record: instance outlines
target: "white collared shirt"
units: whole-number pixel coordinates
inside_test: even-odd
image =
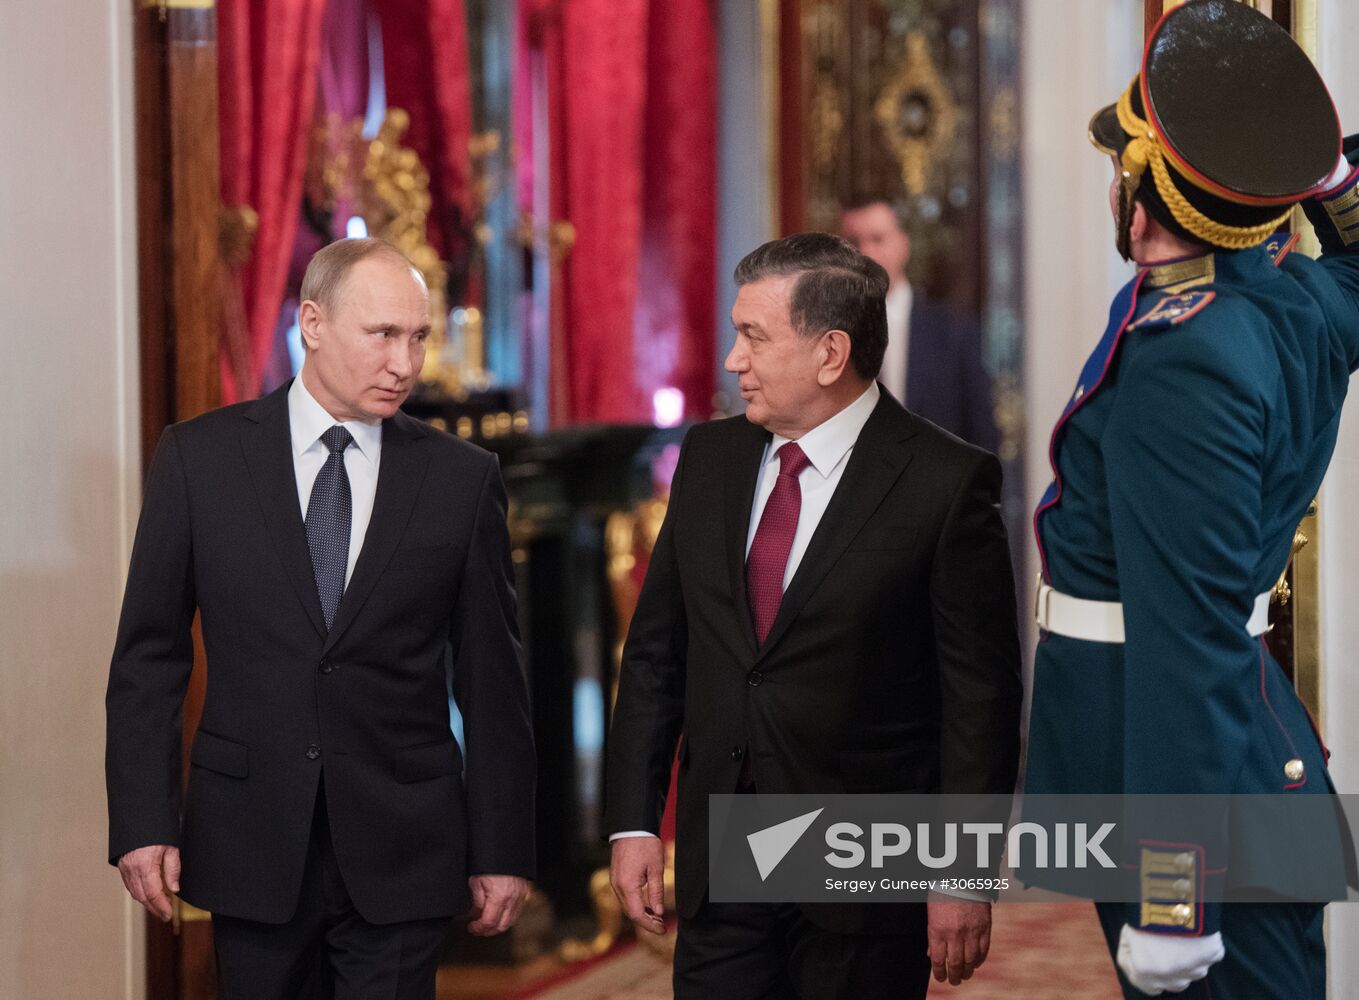
[[[801,504],[797,527],[785,570],[782,588],[787,589],[840,480],[859,435],[880,399],[880,391],[874,381],[854,402],[805,434],[797,441],[810,463],[799,475]],[[777,479],[780,463],[777,451],[791,440],[775,434],[766,447],[758,475],[745,550],[748,555],[764,509]]]
[[[799,475],[801,502],[797,527],[785,570],[783,586],[786,590],[841,478],[858,437],[882,395],[875,381],[854,402],[798,439],[799,444],[810,463]],[[781,463],[776,452],[791,439],[775,435],[766,446],[758,474],[745,551],[748,556],[759,521],[776,481]],[[613,833],[609,842],[627,838],[656,836],[647,831],[631,830]]]
[[[901,403],[906,404],[907,369],[910,332],[910,316],[913,303],[913,292],[909,283],[902,281],[891,289],[886,298],[886,310],[888,330],[888,341],[879,378],[893,396]]]
[[[352,522],[345,583],[349,581],[361,550],[374,506],[381,452],[382,424],[336,420],[310,395],[300,373],[288,391],[288,405],[293,464],[300,509],[305,519],[314,482],[329,454],[320,436],[339,422],[350,432],[354,442],[344,453],[346,471],[350,484],[352,504]]]

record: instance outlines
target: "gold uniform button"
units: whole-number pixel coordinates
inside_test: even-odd
[[[1305,766],[1301,760],[1296,758],[1290,760],[1285,764],[1283,769],[1285,777],[1292,782],[1296,782],[1303,779],[1305,772]]]
[[[1174,881],[1173,888],[1178,898],[1183,899],[1187,899],[1193,887],[1192,882],[1186,878],[1182,878]]]
[[[1190,925],[1193,919],[1193,910],[1187,903],[1179,903],[1172,907],[1171,912],[1172,919],[1176,925],[1184,927]]]
[[[1186,852],[1176,856],[1175,863],[1178,869],[1183,872],[1193,871],[1195,860],[1194,854]]]

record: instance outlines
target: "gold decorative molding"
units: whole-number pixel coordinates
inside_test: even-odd
[[[212,914],[182,900],[175,894],[171,897],[172,907],[172,931],[176,936],[180,933],[182,925],[186,923],[203,922],[209,922],[212,918]]]
[[[614,679],[609,698],[609,712],[611,716],[617,693],[617,681],[621,667],[623,640],[637,603],[639,587],[634,578],[639,551],[649,557],[654,549],[668,505],[668,493],[663,497],[642,501],[629,511],[614,511],[606,520],[604,534],[606,573],[614,603],[619,637],[612,652],[615,666]],[[598,869],[592,874],[589,891],[594,904],[597,932],[591,939],[568,939],[559,947],[559,955],[565,962],[578,962],[602,955],[612,947],[622,932],[624,920],[620,905],[612,889],[609,867]],[[646,946],[668,961],[672,960],[678,932],[671,930],[660,936],[641,932],[636,936]],[[663,903],[667,913],[674,913],[674,843],[665,843]]]
[[[1288,580],[1290,567],[1292,568],[1296,557],[1310,542],[1309,536],[1302,530],[1306,521],[1304,517],[1304,522],[1300,523],[1294,535],[1288,563],[1272,589],[1271,603],[1275,603],[1282,607],[1288,604],[1293,594]],[[1315,516],[1316,504],[1314,500],[1308,512],[1309,517]]]
[[[1025,413],[1025,398],[1022,382],[1015,374],[1007,372],[994,378],[992,386],[993,417],[1000,436],[998,456],[1003,462],[1016,461],[1020,456],[1026,426]]]
[[[928,186],[935,163],[953,140],[959,120],[959,109],[942,77],[925,35],[918,31],[907,34],[905,40],[906,50],[897,73],[882,90],[874,105],[874,114],[900,166],[902,182],[909,197],[922,194]]]
[[[573,224],[566,220],[559,220],[549,224],[547,236],[551,261],[553,265],[560,265],[569,254],[577,239],[577,233]]]
[[[780,25],[779,0],[760,0],[760,52],[762,99],[765,123],[765,150],[768,215],[768,235],[772,237],[780,235],[780,215],[779,204],[781,195],[780,124],[781,105],[780,100],[779,45]]]
[[[1293,645],[1294,683],[1301,699],[1321,726],[1325,724],[1321,696],[1322,670],[1319,591],[1320,583],[1321,527],[1317,504],[1314,500],[1295,534],[1293,565],[1294,604],[1293,613]],[[1297,538],[1304,538],[1304,543],[1299,547]]]
[[[252,257],[254,241],[259,225],[258,213],[248,204],[221,208],[219,216],[219,249],[224,263],[236,268],[244,266]]]
[[[842,99],[839,87],[831,73],[820,73],[814,86],[809,111],[811,158],[813,169],[818,172],[826,171],[834,166],[839,152],[844,126],[844,115],[841,107]]]
[[[459,399],[490,384],[485,367],[484,318],[479,308],[470,305],[452,309],[451,321],[446,296],[448,269],[427,239],[427,226],[432,207],[428,172],[415,151],[401,144],[411,120],[403,108],[390,108],[374,139],[365,140],[360,119],[345,121],[332,114],[315,128],[305,187],[312,202],[330,213],[342,204],[364,219],[369,233],[392,243],[407,255],[424,278],[430,294],[431,331],[420,379]],[[475,165],[500,148],[501,136],[495,131],[476,134],[468,144]],[[566,222],[553,227],[554,248],[563,255],[574,241],[574,229]],[[486,171],[479,167],[473,194],[480,210],[484,198],[494,193]],[[474,237],[489,241],[491,233],[473,228]]]

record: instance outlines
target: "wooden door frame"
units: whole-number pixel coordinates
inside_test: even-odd
[[[141,443],[145,470],[164,427],[221,405],[219,364],[222,297],[219,243],[220,193],[215,0],[131,0],[134,28]],[[216,995],[210,926],[203,922],[166,924],[146,917],[147,996],[156,1000],[200,1000]],[[196,660],[184,709],[184,756],[200,717],[205,683],[205,662],[195,626]]]

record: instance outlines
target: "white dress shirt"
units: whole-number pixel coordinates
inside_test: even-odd
[[[339,422],[349,431],[355,442],[344,453],[345,466],[350,485],[352,504],[352,523],[345,582],[347,586],[361,550],[374,506],[381,452],[382,427],[380,422],[337,421],[312,397],[299,374],[288,391],[289,420],[294,471],[301,513],[305,519],[314,482],[329,454],[320,436]]]
[[[787,589],[839,482],[860,432],[879,401],[880,391],[875,381],[854,402],[802,436],[797,442],[810,463],[799,475],[801,503],[796,531],[785,569],[783,589]],[[766,446],[758,475],[745,550],[748,557],[762,514],[775,485],[780,469],[779,449],[792,440],[775,434]]]
[[[801,502],[797,527],[785,570],[783,586],[786,590],[842,476],[855,442],[880,398],[880,391],[875,381],[851,404],[797,440],[810,463],[799,475]],[[773,490],[779,471],[778,449],[791,440],[775,434],[767,445],[759,468],[745,551],[747,556],[765,506]],[[610,841],[629,837],[656,836],[647,831],[623,831],[610,835]]]
[[[913,303],[913,292],[909,283],[903,281],[892,287],[886,298],[886,309],[888,329],[888,342],[879,379],[899,402],[906,404],[907,369],[910,332],[910,316]]]

